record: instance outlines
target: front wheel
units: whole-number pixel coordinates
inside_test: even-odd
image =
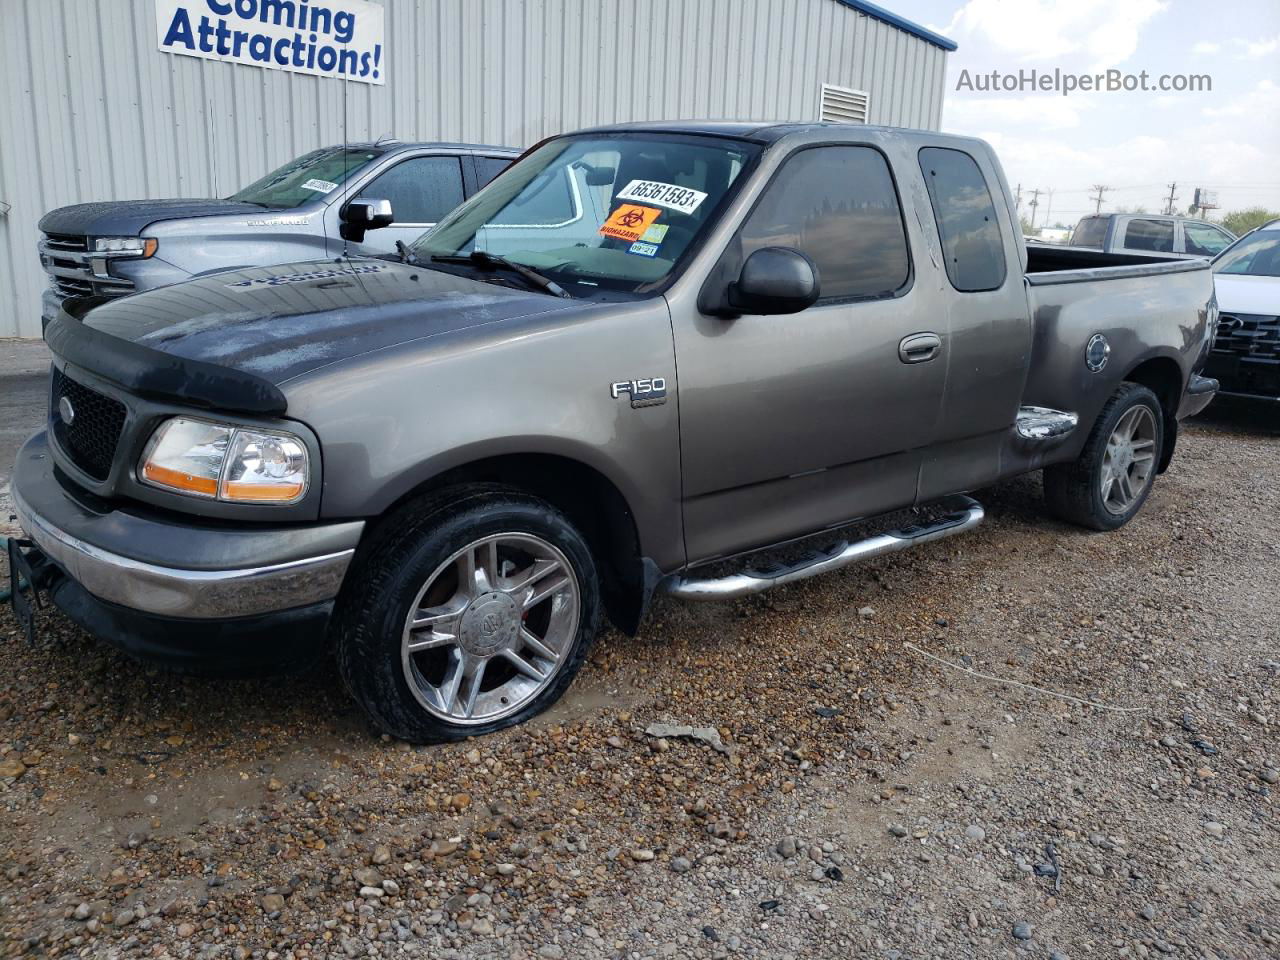
[[[444,742],[489,732],[527,720],[559,698],[579,669],[599,624],[600,599],[596,569],[586,541],[565,517],[544,501],[507,488],[474,486],[445,493],[385,523],[347,587],[337,622],[337,663],[351,693],[382,731],[411,742]]]
[[[1078,459],[1074,462],[1047,467],[1044,472],[1044,490],[1048,510],[1061,519],[1095,530],[1114,530],[1129,522],[1143,506],[1152,488],[1164,443],[1163,413],[1155,393],[1140,384],[1125,382],[1104,407]]]

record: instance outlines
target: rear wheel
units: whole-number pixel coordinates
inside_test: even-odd
[[[1125,382],[1105,405],[1079,458],[1071,463],[1051,466],[1044,470],[1044,488],[1047,505],[1052,513],[1062,519],[1095,530],[1116,530],[1135,516],[1147,499],[1156,475],[1164,440],[1162,410],[1154,393],[1143,385]]]
[[[509,489],[479,485],[453,491],[389,520],[348,584],[337,622],[337,661],[349,689],[382,731],[412,742],[443,742],[496,730],[526,720],[558,699],[579,668],[599,623],[599,589],[594,562],[584,539],[562,514],[541,500]]]

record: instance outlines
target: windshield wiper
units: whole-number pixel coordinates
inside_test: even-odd
[[[433,262],[469,264],[484,268],[505,268],[518,274],[535,287],[557,297],[572,299],[572,295],[554,281],[538,273],[527,266],[487,252],[476,250],[467,255],[434,255],[430,258]]]
[[[395,243],[397,252],[402,262],[411,265],[418,265],[419,263],[416,255],[410,247],[401,240],[396,240]]]

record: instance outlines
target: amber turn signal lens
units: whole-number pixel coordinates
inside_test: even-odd
[[[147,480],[160,485],[205,496],[214,496],[217,492],[217,478],[199,477],[153,463],[146,463],[143,469],[143,475]]]

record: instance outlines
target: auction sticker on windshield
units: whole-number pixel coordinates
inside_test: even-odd
[[[688,214],[694,212],[707,197],[707,193],[672,184],[637,179],[632,181],[624,188],[616,194],[616,199],[640,201],[657,205]]]
[[[337,188],[337,184],[332,182],[316,178],[311,178],[300,185],[304,189],[319,192],[327,194]]]
[[[599,231],[601,235],[612,237],[634,243],[640,240],[642,236],[661,214],[659,209],[631,204],[623,204],[614,211]]]

